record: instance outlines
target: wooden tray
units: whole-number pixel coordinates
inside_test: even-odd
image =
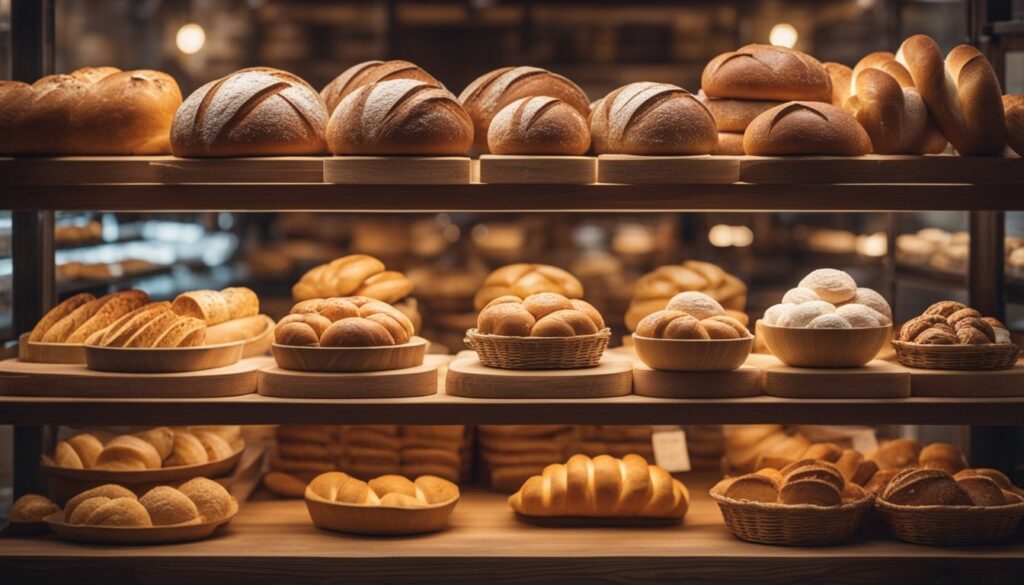
[[[499,155],[480,155],[477,180],[482,183],[531,184],[591,184],[597,181],[597,158],[585,156]]]
[[[276,365],[269,365],[258,372],[258,393],[264,396],[283,398],[331,398],[335,399],[350,398],[396,398],[432,395],[438,393],[438,367],[449,360],[449,356],[429,355],[424,358],[421,364],[410,368],[381,371],[359,372],[310,372],[284,369]]]
[[[911,377],[911,392],[912,396],[954,398],[999,398],[1024,396],[1024,364],[1020,363],[1009,369],[972,371],[908,369]]]
[[[633,382],[634,392],[639,395],[657,398],[678,398],[693,399],[720,398],[724,399],[757,396],[762,394],[761,383],[762,373],[760,368],[750,365],[743,365],[732,371],[691,372],[656,370],[642,363],[636,363],[633,372]]]
[[[269,358],[250,358],[225,367],[194,372],[183,372],[164,374],[121,373],[92,371],[82,365],[64,364],[35,364],[12,359],[0,361],[0,396],[66,397],[77,398],[205,398],[243,395],[256,392],[257,370],[270,362]]]
[[[169,157],[151,162],[153,181],[168,183],[323,183],[323,157],[310,157],[257,157],[235,158],[183,158]]]
[[[650,184],[707,184],[734,183],[740,180],[740,157],[722,156],[640,156],[607,154],[598,157],[598,183]]]
[[[1024,179],[1024,159],[995,156],[991,157],[968,157],[944,155],[867,155],[858,157],[803,156],[769,157],[743,156],[740,166],[740,180],[749,183],[784,183],[788,184],[831,183],[958,183],[1001,185],[1019,185]]]
[[[719,372],[733,370],[742,366],[751,352],[754,342],[753,335],[743,339],[709,340],[662,339],[642,337],[634,334],[631,338],[637,355],[642,362],[653,369],[683,372]]]
[[[65,522],[63,511],[48,515],[44,520],[60,538],[77,542],[100,544],[136,545],[149,544],[162,544],[193,541],[203,539],[212,535],[217,528],[228,523],[237,512],[237,506],[228,517],[209,522],[190,525],[176,525],[139,528],[72,525]]]
[[[863,366],[851,368],[810,368],[776,365],[765,367],[763,373],[763,386],[765,394],[786,398],[883,399],[890,398],[905,398],[911,396],[911,375],[906,368],[899,365],[879,360],[874,360]]]
[[[86,360],[85,355],[84,344],[69,344],[28,342],[29,332],[19,335],[18,350],[18,359],[25,362],[42,363],[73,364],[84,364]]]
[[[474,351],[461,352],[449,365],[445,382],[446,394],[471,398],[550,399],[601,398],[629,395],[632,391],[632,363],[628,360],[616,357],[603,356],[598,366],[593,368],[565,370],[506,370],[482,366]]]
[[[449,517],[459,501],[458,497],[444,503],[415,509],[380,506],[354,505],[327,501],[307,493],[305,501],[311,519],[316,527],[326,530],[356,534],[390,536],[421,534],[442,530],[447,523]]]
[[[423,364],[428,342],[422,337],[414,336],[408,343],[391,346],[353,347],[306,347],[272,344],[272,353],[278,365],[281,369],[311,372],[368,372],[414,368]]]
[[[182,348],[133,348],[86,346],[85,351],[87,368],[93,371],[131,373],[170,373],[191,372],[225,367],[237,363],[242,357],[245,342],[238,342]]]
[[[264,331],[255,337],[247,340],[244,343],[242,354],[242,359],[266,355],[270,350],[273,343],[276,323],[268,315],[264,315],[267,325]]]
[[[344,156],[323,159],[323,180],[328,183],[351,184],[470,184],[472,175],[471,164],[469,157],[444,156],[436,157],[401,156]]]
[[[150,183],[155,181],[150,162],[168,160],[171,156],[88,156],[36,157],[26,156],[24,157],[0,157],[0,184],[7,185],[19,184],[32,185],[64,185],[110,183]]]
[[[789,328],[770,326],[759,320],[756,324],[756,335],[763,339],[768,349],[782,362],[792,366],[815,368],[851,368],[863,365],[876,358],[881,350],[889,343],[892,335],[892,326],[852,329],[819,329]]]

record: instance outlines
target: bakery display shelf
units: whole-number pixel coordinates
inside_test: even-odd
[[[347,581],[480,583],[566,580],[570,581],[661,582],[832,582],[919,583],[939,580],[959,582],[1014,582],[1024,567],[1024,541],[989,547],[935,548],[902,543],[878,531],[861,534],[849,545],[813,548],[778,547],[746,543],[732,536],[707,492],[712,478],[682,476],[691,493],[691,506],[683,524],[654,527],[541,527],[518,521],[501,494],[466,489],[444,532],[404,538],[359,537],[315,529],[301,500],[249,501],[231,523],[207,541],[160,546],[100,547],[63,542],[49,536],[0,539],[0,571],[13,582],[65,583],[70,570],[84,583],[127,573],[146,580],[221,584],[227,572],[248,583],[323,582],[342,577]]]

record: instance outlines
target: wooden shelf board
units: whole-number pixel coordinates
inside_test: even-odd
[[[49,536],[0,539],[0,572],[15,582],[67,583],[70,575],[86,583],[117,575],[195,583],[221,583],[228,573],[248,583],[322,582],[344,576],[345,581],[502,582],[566,579],[573,581],[596,579],[621,582],[702,581],[737,581],[761,583],[834,581],[839,574],[846,583],[963,581],[1012,582],[1024,567],[1024,541],[991,547],[935,548],[904,544],[882,534],[863,535],[849,545],[817,548],[776,547],[746,543],[733,537],[724,525],[717,507],[707,494],[710,477],[682,476],[692,495],[691,509],[682,525],[640,528],[542,528],[517,521],[501,494],[466,489],[444,532],[409,538],[372,538],[325,532],[314,528],[301,500],[250,501],[228,526],[210,540],[176,545],[123,547],[89,546],[59,541]]]

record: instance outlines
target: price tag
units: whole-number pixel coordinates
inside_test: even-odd
[[[683,472],[691,470],[691,466],[687,448],[685,432],[679,428],[671,430],[656,430],[652,435],[652,446],[656,464],[670,472]]]

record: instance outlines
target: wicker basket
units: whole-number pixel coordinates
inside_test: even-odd
[[[1015,365],[1020,355],[1020,348],[1014,344],[962,345],[925,345],[902,341],[892,341],[899,363],[912,368],[946,370],[987,370],[1008,369]]]
[[[896,505],[880,499],[876,501],[876,508],[894,535],[901,540],[918,544],[945,546],[985,544],[1001,542],[1014,538],[1024,516],[1024,502],[1001,506],[910,506]]]
[[[488,367],[519,370],[570,369],[597,367],[610,338],[610,329],[606,328],[595,334],[570,337],[525,337],[503,336],[480,333],[474,328],[467,331],[465,342],[469,347],[476,351],[482,364]]]
[[[724,497],[721,482],[710,491],[711,497],[718,503],[726,525],[735,536],[746,541],[774,545],[799,546],[815,546],[839,544],[850,540],[861,524],[866,514],[872,507],[873,496],[868,496],[862,500],[837,506],[828,507],[813,505],[790,505],[742,501]]]

